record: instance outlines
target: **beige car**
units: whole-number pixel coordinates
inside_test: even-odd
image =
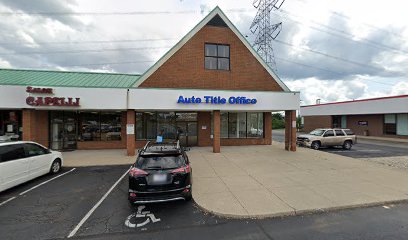
[[[349,150],[353,147],[351,146],[356,143],[356,137],[354,133],[349,129],[339,129],[324,128],[320,129],[316,129],[308,134],[301,135],[297,137],[297,144],[301,146],[306,146],[311,148],[317,150],[322,147],[338,146],[342,146],[344,149]]]

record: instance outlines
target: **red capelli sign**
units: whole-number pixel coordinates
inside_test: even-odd
[[[26,103],[31,106],[61,106],[76,107],[80,106],[80,98],[66,97],[50,97],[32,96],[28,96],[26,99]],[[26,92],[30,93],[41,94],[53,94],[53,89],[51,88],[39,88],[27,87]]]
[[[30,96],[26,98],[26,102],[28,105],[35,106],[74,106],[72,107],[80,106],[80,98],[75,98],[67,97],[69,98],[59,97],[36,97]]]

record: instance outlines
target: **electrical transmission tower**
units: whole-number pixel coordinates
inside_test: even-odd
[[[280,32],[282,28],[282,22],[271,25],[270,20],[270,12],[277,9],[281,7],[285,0],[254,0],[253,5],[258,10],[256,15],[250,27],[251,32],[256,35],[254,46],[259,54],[264,60],[275,72],[277,75],[277,68],[276,63],[274,57],[274,52],[272,46],[272,41],[276,39]]]

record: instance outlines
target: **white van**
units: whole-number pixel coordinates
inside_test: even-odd
[[[46,148],[38,143],[26,141],[19,141],[17,142],[10,142],[0,143],[0,192],[48,173],[56,173],[60,171],[63,163],[63,159],[61,153]]]

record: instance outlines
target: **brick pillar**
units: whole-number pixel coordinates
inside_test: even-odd
[[[285,150],[289,150],[290,140],[290,121],[291,123],[290,116],[290,111],[285,111]]]
[[[213,152],[216,153],[220,153],[220,112],[219,110],[215,110],[214,112],[213,110],[213,117],[214,125],[213,123],[214,128],[213,135]]]
[[[129,156],[134,156],[135,154],[135,144],[136,146],[135,137],[135,132],[132,133],[134,134],[126,134],[126,138],[127,154]],[[135,115],[135,111],[133,110],[127,110],[127,114],[126,116],[127,122],[125,123],[129,124],[133,124],[136,129]]]
[[[264,112],[264,131],[265,145],[271,145],[272,143],[272,117],[271,112]]]
[[[291,129],[291,137],[290,135],[291,140],[290,151],[296,151],[296,134],[297,130],[296,125],[296,111],[291,111],[291,122],[292,120]]]
[[[23,109],[22,112],[22,124],[23,130],[22,135],[23,133],[22,140],[25,141],[33,141],[37,140],[35,138],[35,114],[34,110],[28,109]]]
[[[285,111],[285,150],[296,151],[296,111]]]

